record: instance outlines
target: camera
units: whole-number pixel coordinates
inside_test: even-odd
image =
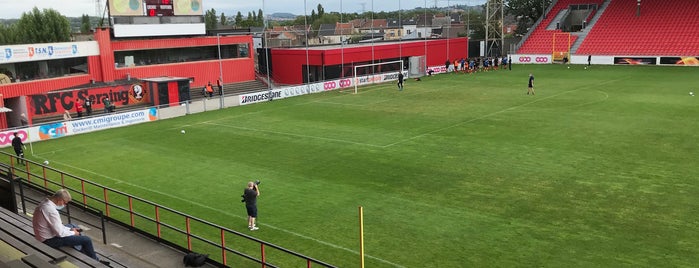
[[[256,186],[257,185],[258,185],[262,182],[259,180],[257,180],[254,182]]]
[[[241,195],[242,199],[241,202],[245,202],[246,200],[245,199],[245,195]]]

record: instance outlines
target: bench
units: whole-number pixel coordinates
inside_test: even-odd
[[[79,267],[106,267],[105,265],[87,256],[71,247],[64,247],[56,249],[36,240],[33,234],[33,229],[29,220],[4,208],[0,210],[0,240],[5,241],[26,254],[36,256],[32,257],[28,257],[24,262],[41,260],[49,264],[56,264],[68,260]],[[54,266],[43,266],[46,267],[56,267]],[[31,267],[40,267],[38,266],[28,266]]]

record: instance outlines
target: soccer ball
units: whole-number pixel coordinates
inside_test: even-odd
[[[570,69],[570,66],[569,66],[566,68]]]
[[[588,67],[584,67],[585,71],[587,68]]]
[[[184,134],[186,133],[185,130],[181,130],[181,133]]]
[[[45,164],[43,165],[49,165],[49,161],[47,160],[46,159],[43,163]]]

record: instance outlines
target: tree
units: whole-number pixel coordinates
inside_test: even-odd
[[[55,10],[51,9],[45,9],[41,11],[36,7],[34,7],[31,12],[22,14],[16,25],[17,28],[22,30],[17,32],[22,43],[41,43],[62,42],[66,42],[70,41],[71,32],[70,23],[67,18]]]
[[[21,43],[19,37],[19,35],[17,29],[16,24],[11,24],[13,25],[0,25],[0,45],[6,45],[17,44]]]
[[[318,4],[317,9],[318,13],[318,17],[322,17],[325,14],[323,6],[320,4]]]
[[[262,9],[258,9],[256,24],[256,26],[264,26],[264,18]]]
[[[524,35],[529,29],[544,13],[546,8],[551,4],[551,0],[532,1],[530,0],[508,0],[506,4],[507,13],[516,17],[518,26],[514,34],[520,35]]]
[[[84,34],[90,33],[92,27],[91,24],[90,18],[87,14],[83,14],[81,18],[81,23],[80,32]]]
[[[235,18],[235,24],[237,27],[241,27],[242,25],[243,19],[242,15],[240,11],[238,11]]]
[[[222,12],[220,16],[220,24],[223,25],[227,25],[228,23],[228,22],[227,18],[223,12]]]
[[[212,30],[217,29],[218,19],[216,12],[214,8],[211,9],[206,11],[205,16],[205,26],[206,30]]]

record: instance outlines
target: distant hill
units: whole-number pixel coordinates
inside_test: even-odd
[[[274,13],[270,15],[270,17],[282,19],[294,19],[298,16],[291,13]]]

